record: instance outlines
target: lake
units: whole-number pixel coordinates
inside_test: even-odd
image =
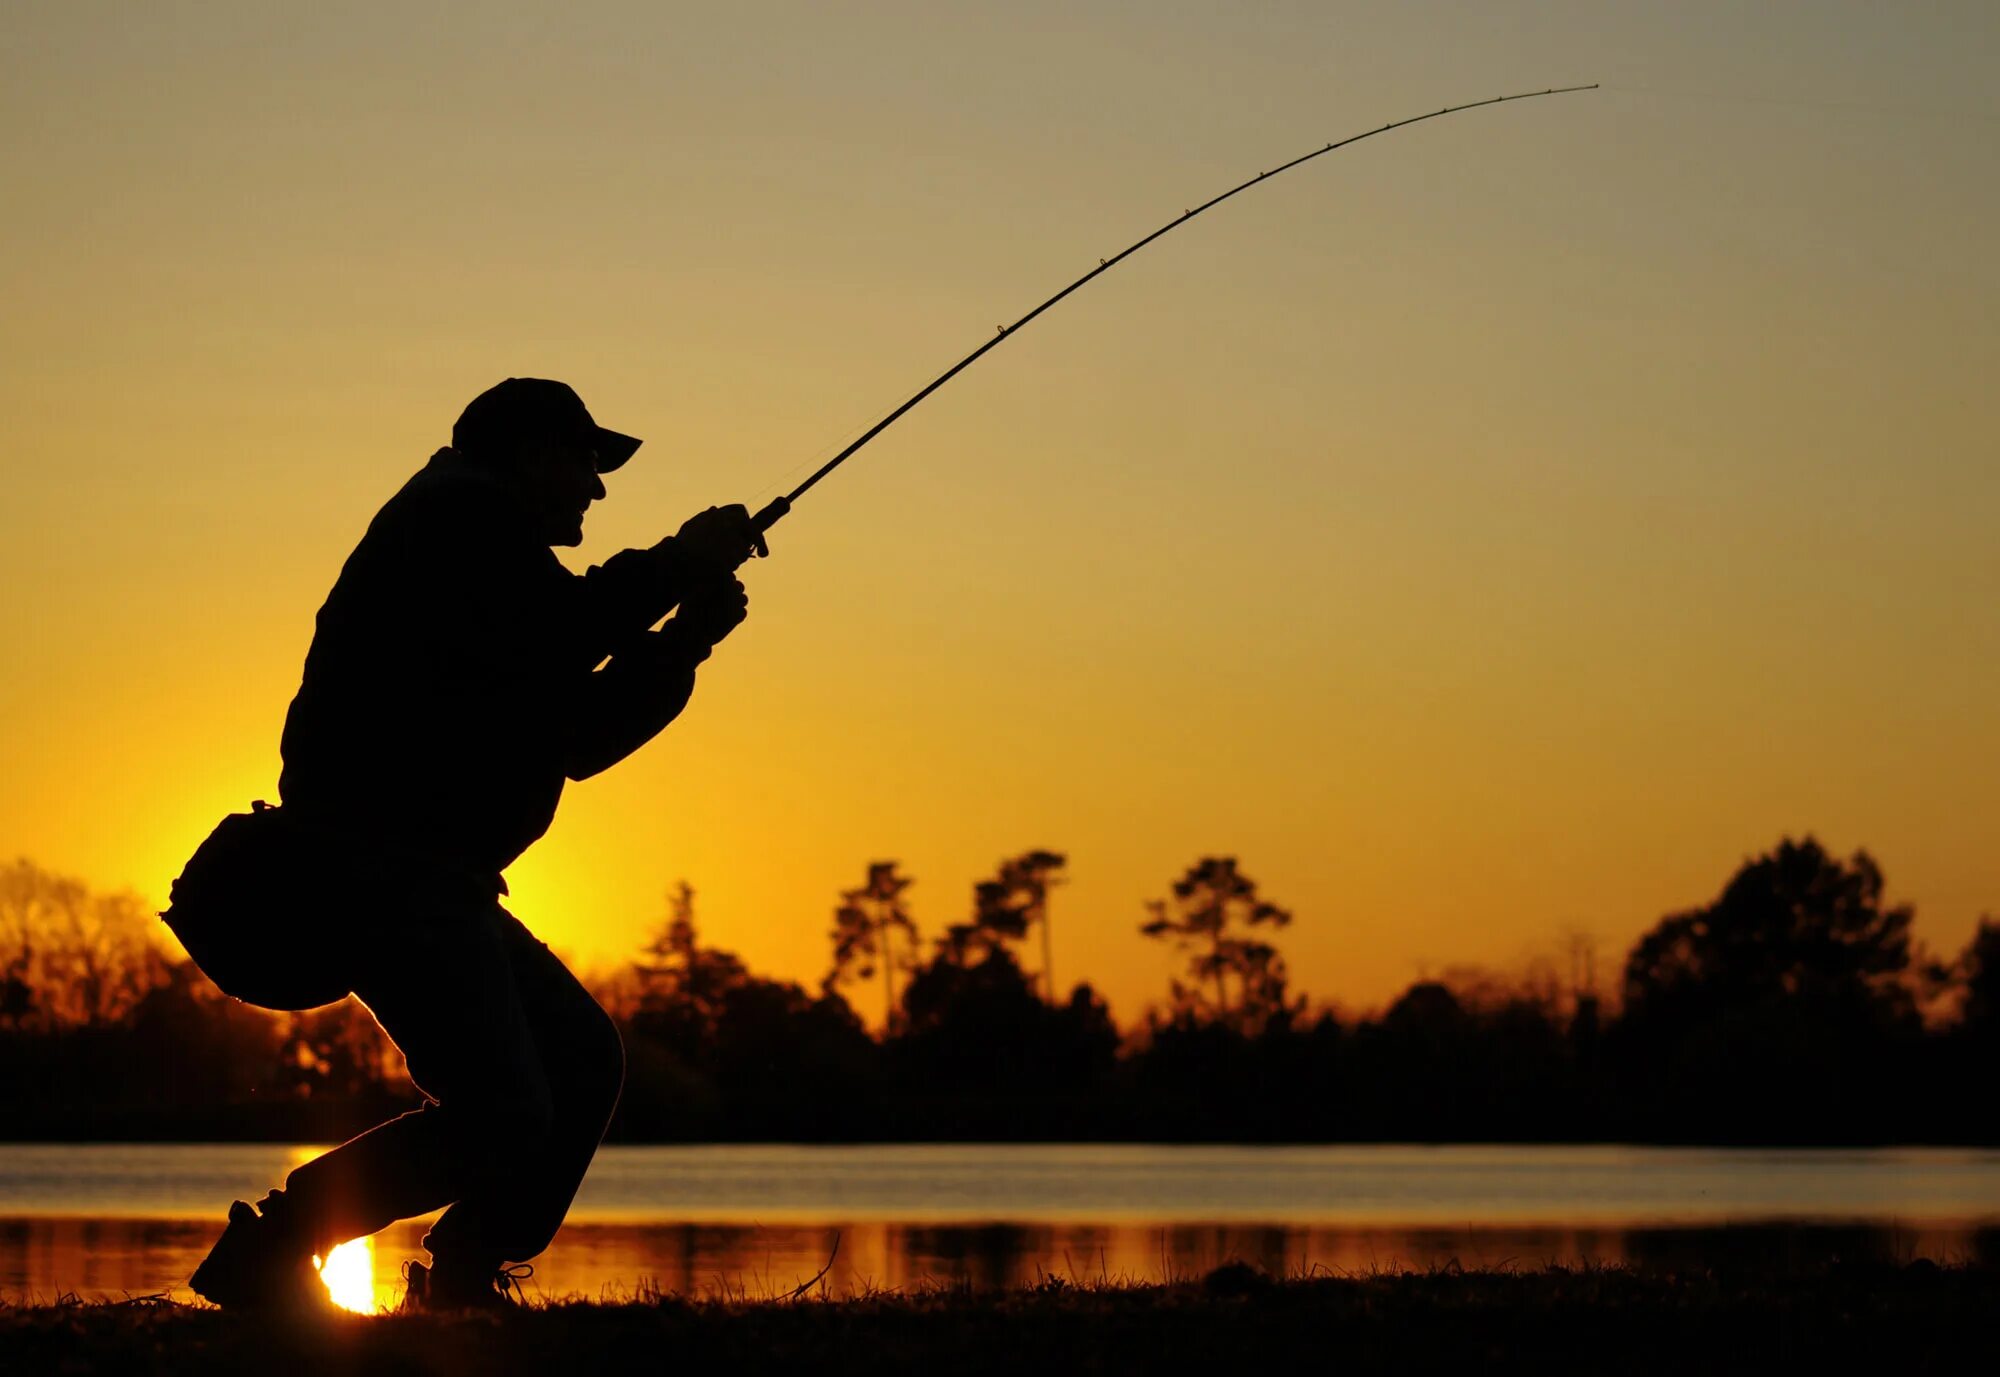
[[[1606,1263],[1643,1267],[1812,1266],[1834,1257],[2000,1261],[2000,1151],[1968,1149],[1809,1150],[1389,1145],[1261,1148],[1139,1145],[733,1146],[611,1147],[600,1152],[561,1236],[537,1263],[530,1294],[623,1295],[647,1285],[682,1294],[770,1296],[785,1293],[823,1269],[833,1294],[954,1282],[983,1286],[1031,1284],[1043,1277],[1140,1281],[1195,1275],[1233,1258],[1281,1272]],[[91,1145],[0,1145],[0,1297],[23,1299],[177,1292],[218,1232],[229,1200],[257,1198],[320,1148],[277,1145]],[[413,1220],[336,1252],[327,1273],[343,1301],[359,1308],[394,1302],[425,1225]]]

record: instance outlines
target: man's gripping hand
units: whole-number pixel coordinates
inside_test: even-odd
[[[667,674],[670,678],[689,676],[677,688],[684,703],[693,670],[709,658],[715,645],[728,636],[747,616],[747,594],[742,584],[731,576],[687,592],[680,602],[677,612],[658,630],[648,632],[616,653],[606,670],[617,670],[622,676]]]
[[[699,585],[686,594],[671,625],[681,628],[681,634],[702,647],[712,647],[728,636],[747,617],[747,592],[741,581],[732,576]]]
[[[762,550],[763,534],[755,528],[746,506],[736,504],[722,507],[710,507],[687,520],[672,541],[676,561],[691,586],[705,589],[718,587],[754,552]]]

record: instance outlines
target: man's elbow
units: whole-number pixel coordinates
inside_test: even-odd
[[[587,739],[573,741],[566,755],[564,769],[566,778],[573,782],[580,782],[603,772],[633,753],[651,734],[631,740],[606,733],[594,733]]]
[[[617,758],[582,758],[572,757],[565,767],[565,778],[571,782],[581,782],[601,773],[617,762]]]
[[[572,743],[565,761],[565,776],[572,781],[582,781],[602,772],[632,755],[656,736],[679,715],[683,701],[671,710],[644,721],[628,724],[622,731],[602,731]]]

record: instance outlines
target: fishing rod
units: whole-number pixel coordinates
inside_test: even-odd
[[[789,493],[776,498],[750,518],[759,536],[757,554],[765,553],[762,535],[787,514],[798,499],[888,427],[978,359],[1060,301],[1160,237],[1242,191],[1301,164],[1367,138],[1419,122],[1467,110],[1514,101],[1598,89],[1598,83],[1506,95],[1444,108],[1389,123],[1326,145],[1251,178],[1190,209],[1079,277],[1010,325],[998,326],[997,333],[913,395],[820,467]]]

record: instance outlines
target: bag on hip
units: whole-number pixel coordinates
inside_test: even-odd
[[[160,915],[204,974],[225,993],[248,1004],[275,1010],[301,1010],[336,1002],[349,994],[352,984],[343,953],[352,917],[334,896],[344,858],[334,841],[288,815],[285,809],[257,801],[248,812],[228,815],[198,848],[170,889],[170,908]]]

